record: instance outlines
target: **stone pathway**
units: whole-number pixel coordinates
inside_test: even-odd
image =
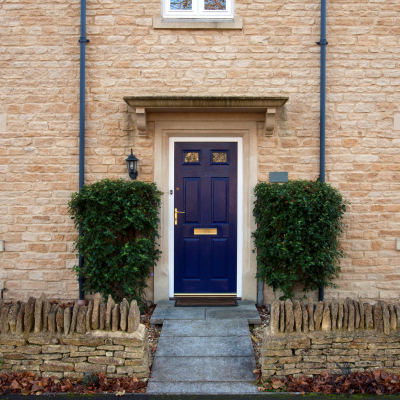
[[[162,329],[156,352],[148,385],[148,394],[243,394],[258,393],[257,388],[254,384],[256,377],[252,372],[256,367],[256,363],[248,323],[259,324],[261,320],[253,302],[239,301],[239,307],[173,307],[174,301],[159,302],[150,323],[163,323]]]

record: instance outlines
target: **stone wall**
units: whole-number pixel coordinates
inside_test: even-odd
[[[120,304],[115,304],[110,296],[106,305],[101,299],[100,295],[96,294],[94,300],[90,301],[88,306],[75,304],[65,309],[56,304],[52,304],[43,296],[39,299],[30,298],[26,304],[2,305],[0,312],[0,356],[4,361],[1,370],[32,371],[41,376],[51,376],[77,378],[83,377],[85,372],[104,373],[109,377],[132,375],[145,380],[149,377],[150,360],[147,328],[140,321],[140,313],[135,300],[129,305],[125,298]]]
[[[298,301],[276,302],[272,304],[270,326],[265,329],[262,348],[262,356],[261,361],[263,377],[288,375],[317,374],[326,371],[335,371],[339,370],[337,363],[348,363],[352,370],[359,371],[370,369],[382,369],[396,373],[400,373],[400,305],[381,302],[373,305],[366,303],[345,299],[347,300],[319,302],[315,308],[310,300],[306,306]]]
[[[203,29],[153,29],[152,18],[160,15],[160,0],[137,1],[113,0],[107,1],[87,0],[87,43],[86,152],[85,180],[90,183],[103,178],[128,178],[124,161],[132,148],[139,161],[139,179],[153,181],[153,131],[146,137],[139,137],[136,129],[136,117],[123,100],[125,95],[276,95],[289,96],[289,101],[276,118],[278,125],[272,137],[258,136],[258,179],[267,181],[269,171],[289,171],[289,179],[316,179],[319,168],[319,45],[319,0],[236,0],[235,15],[243,18],[243,30]],[[0,280],[6,281],[6,299],[25,299],[43,290],[51,298],[78,298],[78,284],[72,267],[77,261],[71,250],[76,233],[67,211],[68,198],[78,189],[79,83],[79,4],[71,2],[61,4],[55,0],[15,0],[0,3],[1,79],[0,84],[0,238],[6,242],[6,251],[0,254]],[[400,138],[393,125],[394,114],[400,112],[400,96],[398,0],[329,0],[327,30],[327,181],[338,187],[350,203],[342,245],[348,257],[343,261],[338,290],[326,289],[326,297],[359,295],[364,299],[389,299],[399,295],[399,254],[395,249],[395,238],[400,237]],[[270,303],[275,297],[271,289],[265,288],[265,302]]]

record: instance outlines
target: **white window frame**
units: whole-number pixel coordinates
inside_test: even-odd
[[[163,18],[203,18],[214,19],[232,19],[234,16],[234,0],[226,0],[226,10],[204,10],[204,0],[192,0],[192,10],[170,10],[170,0],[162,0],[162,14]]]

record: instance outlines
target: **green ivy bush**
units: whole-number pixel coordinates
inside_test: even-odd
[[[281,289],[283,293],[281,300],[294,297],[293,288],[295,283],[302,283],[304,292],[328,286],[338,287],[331,281],[337,277],[340,270],[340,259],[344,257],[344,253],[340,248],[339,240],[343,230],[342,218],[346,210],[346,203],[339,191],[326,183],[300,180],[288,182],[284,184],[260,182],[254,190],[256,199],[253,213],[259,228],[253,233],[257,254],[258,269],[257,277],[275,290]]]
[[[158,214],[161,193],[157,189],[155,183],[147,183],[139,181],[110,180],[106,179],[92,184],[85,185],[80,192],[73,194],[69,203],[69,214],[74,221],[75,227],[81,229],[82,235],[76,239],[74,248],[84,257],[83,267],[75,266],[74,270],[84,277],[83,290],[89,293],[101,292],[104,296],[112,295],[114,299],[121,301],[123,297],[130,299],[135,299],[142,305],[145,300],[144,291],[147,286],[146,279],[150,276],[150,272],[161,252],[156,248],[155,241],[158,236],[157,230],[159,219]]]

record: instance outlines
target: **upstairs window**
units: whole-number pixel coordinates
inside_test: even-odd
[[[210,18],[214,19],[225,18],[233,18],[233,0],[163,0],[163,18]]]

